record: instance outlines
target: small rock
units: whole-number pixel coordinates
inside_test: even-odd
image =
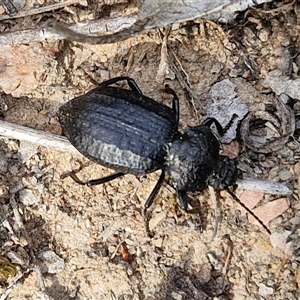
[[[23,249],[19,251],[23,253],[21,253],[13,251],[9,251],[7,254],[7,257],[10,259],[12,263],[17,264],[23,267],[24,269],[27,265],[28,267],[29,260],[26,251],[22,248],[20,249]]]
[[[110,78],[110,74],[109,71],[100,69],[99,71],[100,77],[101,75],[101,80],[104,81],[109,79]]]
[[[63,259],[58,256],[54,251],[50,250],[46,250],[39,253],[38,258],[42,261],[41,268],[42,273],[46,273],[55,274],[61,272],[65,268],[65,264]]]
[[[247,190],[246,190],[241,194],[240,199],[240,201],[250,209],[250,210],[254,208],[258,203],[258,202],[262,200],[264,196],[264,193],[259,191]],[[248,213],[247,212],[243,207],[239,207],[242,216],[244,216]]]
[[[291,179],[292,175],[290,171],[286,170],[281,170],[279,173],[279,178],[284,181]]]
[[[181,295],[178,293],[173,291],[172,294],[172,298],[175,300],[181,300],[182,299],[182,295]]]
[[[289,208],[290,204],[290,203],[289,199],[284,197],[285,198],[280,198],[270,202],[264,204],[252,210],[257,217],[265,224],[267,224],[271,221],[278,217]],[[251,216],[249,216],[249,222],[255,224],[259,225],[258,221],[254,218]]]
[[[207,117],[213,117],[217,119],[224,128],[232,119],[233,113],[237,116],[232,122],[231,126],[226,132],[220,139],[222,143],[229,144],[236,136],[236,132],[239,121],[243,119],[248,112],[248,108],[246,104],[243,99],[239,98],[235,91],[236,85],[228,79],[226,79],[213,85],[210,91],[211,102],[206,108]],[[225,112],[224,107],[227,107]]]
[[[262,42],[266,42],[267,41],[269,36],[269,32],[266,30],[262,30],[259,34],[258,36],[259,38]]]
[[[22,141],[20,143],[20,147],[18,151],[18,155],[20,158],[22,163],[24,163],[34,155],[36,154],[38,149],[38,145],[36,144],[31,143]]]
[[[300,224],[300,212],[297,212],[294,217],[290,219],[290,223],[294,226],[296,226]]]
[[[103,63],[107,62],[108,59],[106,55],[102,55],[104,56],[101,56],[100,61]]]
[[[31,190],[27,189],[23,189],[19,191],[19,198],[21,202],[25,205],[31,205],[38,204],[39,200],[39,199]]]
[[[272,295],[274,293],[274,289],[271,287],[264,285],[266,284],[260,283],[259,286],[259,292],[258,290],[259,295],[263,296],[264,297],[270,295]]]
[[[300,79],[299,78],[292,80],[287,76],[283,75],[281,71],[277,69],[268,73],[265,79],[262,83],[263,86],[271,88],[272,91],[278,95],[285,94],[294,99],[300,100],[300,96],[299,98]]]
[[[284,258],[288,257],[292,257],[293,253],[293,246],[291,241],[288,241],[288,238],[291,233],[292,232],[284,229],[280,229],[270,235],[270,241],[273,247],[274,251],[273,253],[277,256],[280,257]]]
[[[162,248],[163,243],[163,239],[162,238],[158,238],[158,239],[153,240],[153,245],[158,248]]]
[[[149,223],[149,227],[150,231],[154,230],[154,228],[158,226],[162,221],[166,219],[167,213],[166,211],[163,211],[159,213],[154,215],[150,220]]]
[[[240,146],[238,142],[237,141],[232,141],[230,144],[226,144],[222,145],[222,155],[228,156],[230,159],[234,159],[237,158],[240,150]]]
[[[6,12],[4,8],[5,7],[0,6],[0,15],[4,14]]]

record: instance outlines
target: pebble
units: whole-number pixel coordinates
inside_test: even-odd
[[[177,300],[181,300],[182,299],[182,295],[180,295],[180,294],[173,291],[171,294],[172,295],[172,299]]]
[[[258,290],[259,295],[261,295],[263,297],[270,295],[272,295],[274,293],[274,289],[271,287],[264,285],[266,284],[260,283],[259,286],[259,292]]]
[[[23,189],[19,191],[19,198],[20,200],[25,206],[28,205],[38,204],[39,200],[39,199],[31,190],[27,189]]]
[[[104,56],[101,56],[100,60],[103,64],[104,63],[108,61],[108,57],[106,55],[102,55]]]
[[[262,42],[266,42],[267,41],[269,36],[269,32],[266,30],[261,30],[261,31],[258,36],[259,38]]]
[[[64,260],[57,255],[54,251],[50,250],[46,250],[39,253],[38,258],[42,261],[41,268],[42,273],[46,273],[55,274],[60,272],[64,270],[65,266],[65,264]]]
[[[286,170],[281,170],[279,173],[279,178],[284,181],[291,179],[292,175],[290,171]]]
[[[163,244],[163,239],[161,238],[157,238],[159,239],[155,239],[153,242],[153,245],[158,248],[161,248]]]
[[[25,268],[28,264],[28,257],[22,257],[21,253],[19,253],[14,251],[10,251],[7,253],[7,257],[11,260],[12,263],[17,264]],[[23,250],[23,253],[25,253],[25,250]]]

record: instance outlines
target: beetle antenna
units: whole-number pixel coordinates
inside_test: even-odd
[[[228,189],[226,189],[226,190],[236,202],[240,204],[250,215],[254,217],[267,232],[270,236],[271,234],[271,232],[266,226],[252,211],[243,203],[241,201],[233,192]]]
[[[232,117],[228,123],[223,129],[223,134],[225,134],[229,129],[232,125],[234,121],[238,116],[238,115],[234,113],[232,116]]]

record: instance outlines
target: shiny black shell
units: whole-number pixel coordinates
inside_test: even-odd
[[[112,86],[100,86],[81,96],[73,99],[60,107],[58,114],[59,120],[65,135],[75,148],[85,156],[94,161],[102,165],[123,173],[142,174],[149,173],[159,169],[163,168],[166,155],[166,144],[173,141],[174,136],[177,131],[177,127],[175,113],[170,107],[160,104],[152,99],[131,90],[127,90]]]

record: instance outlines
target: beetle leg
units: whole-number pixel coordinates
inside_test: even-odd
[[[60,179],[64,179],[68,177],[70,177],[77,183],[83,185],[85,185],[85,182],[81,181],[77,176],[74,171],[70,171],[72,172],[67,172],[63,174],[60,175]]]
[[[183,191],[177,191],[178,196],[179,204],[182,210],[183,210],[188,213],[193,214],[199,214],[200,219],[200,207],[196,207],[189,209],[188,208],[189,196],[188,198],[187,192]]]
[[[66,175],[70,176],[76,183],[83,185],[92,186],[102,184],[115,179],[124,175],[125,175],[125,173],[117,172],[112,174],[105,177],[100,178],[87,181],[88,182],[81,181],[74,172],[71,172]],[[67,177],[68,176],[64,175],[63,178]]]
[[[125,175],[125,173],[117,172],[115,173],[114,173],[105,177],[100,178],[87,181],[86,184],[88,186],[92,186],[102,184],[110,181],[120,177],[124,175]]]
[[[154,200],[160,189],[164,181],[165,177],[165,171],[162,170],[158,181],[157,182],[155,186],[147,200],[144,206],[143,214],[144,216],[145,217],[147,209],[152,205]]]
[[[187,213],[188,207],[188,197],[186,192],[184,191],[177,191],[178,196],[179,204],[182,210],[186,211]]]
[[[220,123],[214,118],[213,118],[210,117],[203,121],[204,122],[200,125],[203,125],[209,127],[214,123],[216,127],[218,132],[220,135],[224,135],[224,131]]]
[[[142,93],[140,89],[134,79],[133,79],[129,77],[127,77],[127,82],[130,88],[134,91],[142,95]]]
[[[220,135],[224,135],[232,125],[233,122],[236,117],[239,115],[233,114],[232,118],[230,120],[227,125],[223,128],[222,127],[220,123],[214,118],[212,118],[210,117],[205,120],[203,120],[205,121],[201,124],[209,127],[214,123],[216,127],[218,132]]]
[[[203,232],[203,228],[201,214],[201,210],[200,206],[192,208],[193,209],[188,209],[188,202],[189,198],[188,197],[187,192],[183,191],[178,191],[177,189],[178,198],[181,209],[188,213],[193,214],[198,214],[198,220],[200,232]]]
[[[111,85],[120,81],[127,81],[127,83],[131,89],[132,90],[140,94],[142,94],[142,93],[140,89],[136,83],[135,80],[127,76],[120,76],[118,77],[112,78],[103,82],[98,85],[101,86],[106,86]]]
[[[164,91],[169,94],[173,95],[172,104],[172,108],[173,110],[175,115],[175,119],[177,127],[178,127],[179,121],[179,100],[177,95],[176,92],[167,85],[165,85],[165,89]]]
[[[233,122],[238,116],[237,114],[233,114],[231,119],[228,123],[224,128],[223,130],[225,134],[231,126],[232,126]]]

